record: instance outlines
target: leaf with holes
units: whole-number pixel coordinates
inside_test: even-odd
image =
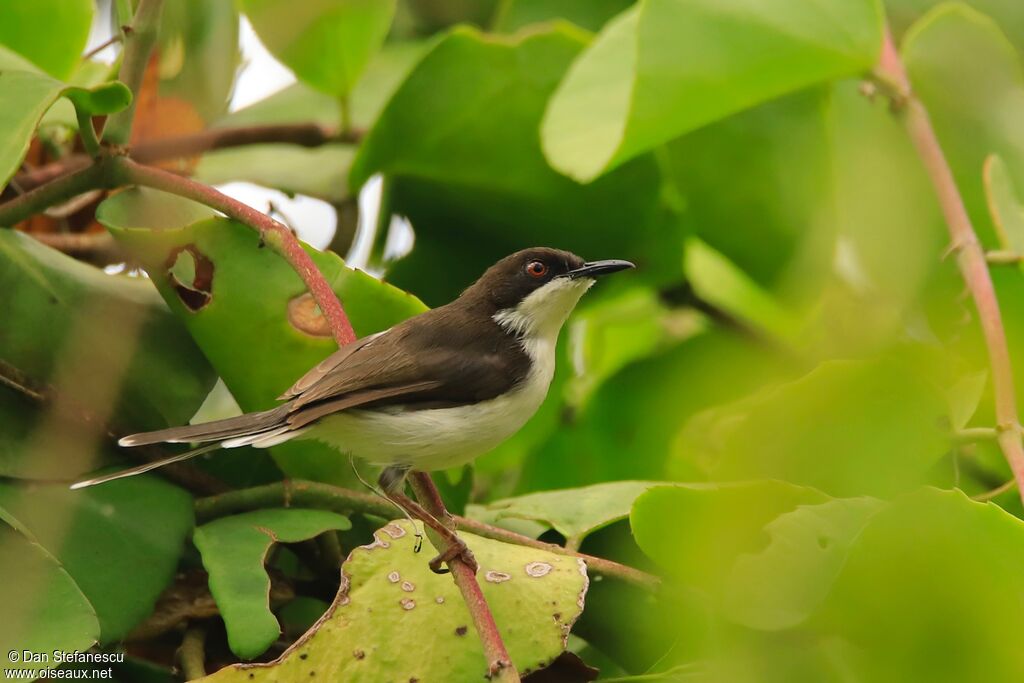
[[[0,359],[33,387],[58,384],[64,397],[92,415],[102,417],[110,410],[108,422],[117,429],[139,431],[183,424],[197,411],[216,380],[215,372],[181,324],[147,282],[135,278],[112,276],[49,248],[19,232],[0,229],[0,318],[5,322],[0,333]],[[96,448],[92,439],[77,439],[82,415],[38,411],[38,400],[18,395],[7,385],[0,387],[0,473],[6,477],[60,479],[78,476],[92,468]],[[47,436],[41,441],[37,429]]]
[[[556,169],[585,183],[632,158],[682,134],[772,98],[818,83],[859,74],[875,63],[881,45],[882,15],[878,0],[777,0],[769,4],[754,0],[644,0],[609,22],[588,49],[576,60],[549,103],[541,129],[545,155]]]
[[[469,513],[471,517],[490,523],[501,525],[504,520],[528,520],[541,523],[548,528],[552,528],[564,536],[568,547],[577,548],[587,535],[615,522],[628,518],[634,501],[640,494],[659,483],[636,481],[618,481],[578,488],[546,491],[495,501],[483,506],[473,506]]]
[[[197,205],[156,191],[128,190],[106,200],[97,211],[98,218],[109,228],[119,242],[141,263],[172,310],[179,316],[245,412],[276,406],[276,398],[310,368],[337,348],[327,325],[298,275],[281,256],[262,246],[256,232],[236,222],[218,218],[194,221],[204,213]],[[416,297],[362,272],[348,268],[336,254],[307,250],[342,302],[358,336],[376,333],[427,309]],[[323,444],[311,441],[277,446],[272,453],[291,477],[347,482],[351,476],[347,459]]]
[[[463,598],[450,577],[431,573],[424,553],[415,553],[412,526],[404,520],[379,529],[372,544],[355,549],[343,565],[344,586],[326,616],[280,658],[272,663],[230,666],[203,680],[217,683],[304,680],[375,681],[379,680],[466,681],[483,679],[488,667]],[[479,581],[515,666],[522,674],[541,668],[556,658],[564,649],[570,629],[581,612],[589,581],[582,560],[460,533],[480,562]]]
[[[245,659],[251,659],[263,653],[281,635],[281,627],[269,606],[270,578],[263,567],[267,554],[274,543],[293,543],[312,538],[326,531],[350,529],[351,524],[346,517],[329,511],[297,509],[266,509],[235,515],[216,520],[196,529],[193,540],[202,557],[204,566],[209,574],[209,585],[225,623],[229,645],[235,654]]]

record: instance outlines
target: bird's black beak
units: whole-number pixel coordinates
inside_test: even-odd
[[[628,261],[622,260],[612,259],[584,263],[582,267],[569,271],[564,275],[570,278],[574,279],[582,277],[590,277],[592,278],[628,269],[635,268],[634,264]]]

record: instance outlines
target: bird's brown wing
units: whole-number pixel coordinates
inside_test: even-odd
[[[324,361],[298,381],[289,392],[289,423],[299,425],[308,423],[329,413],[364,405],[400,404],[412,407],[419,405],[450,405],[489,399],[506,392],[524,377],[528,363],[521,346],[498,329],[496,334],[481,334],[480,325],[473,326],[462,320],[459,313],[434,309],[374,337],[359,341],[356,349],[343,348]]]
[[[306,391],[358,350],[364,347],[383,333],[379,333],[364,337],[343,346],[309,370],[276,400],[282,401],[297,397]]]

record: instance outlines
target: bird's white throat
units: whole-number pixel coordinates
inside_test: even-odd
[[[591,278],[572,279],[565,277],[558,277],[528,295],[514,308],[501,310],[493,316],[494,320],[506,329],[523,337],[548,340],[552,343],[557,339],[559,331],[582,296],[596,281]]]

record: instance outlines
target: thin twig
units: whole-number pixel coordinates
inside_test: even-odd
[[[394,517],[395,511],[391,504],[381,497],[317,482],[298,480],[288,480],[274,483],[226,492],[197,500],[195,504],[197,523],[203,523],[215,518],[268,507],[291,506],[319,508],[344,513],[358,512],[388,519]],[[457,527],[480,536],[512,544],[537,548],[561,555],[583,558],[592,574],[624,581],[649,590],[657,589],[661,581],[651,574],[606,559],[569,551],[563,547],[543,542],[515,532],[462,516],[452,516]]]
[[[1017,486],[1017,482],[1016,479],[1012,479],[991,490],[972,496],[972,500],[979,502],[987,502],[996,498],[1011,490]]]
[[[186,681],[195,680],[206,676],[205,661],[205,628],[200,625],[192,625],[186,631],[179,651],[182,671]]]
[[[112,37],[98,45],[94,48],[82,56],[82,61],[87,61],[110,46],[121,42],[124,38],[124,35],[131,31],[130,26],[121,27],[121,32],[113,35]]]
[[[895,90],[894,102],[935,189],[946,222],[962,276],[975,303],[987,347],[993,380],[999,445],[1012,470],[1024,501],[1024,444],[1021,437],[1011,363],[1002,319],[985,252],[976,235],[949,165],[934,130],[927,110],[913,92],[905,69],[891,35],[887,29],[877,71],[880,81]]]
[[[345,144],[357,143],[366,133],[358,128],[343,134],[315,123],[292,124],[261,125],[207,129],[198,133],[138,142],[128,150],[128,156],[136,161],[149,164],[170,159],[195,156],[213,150],[260,144],[290,144],[311,148],[333,143]],[[74,154],[40,167],[17,174],[13,180],[24,192],[61,176],[88,166],[91,161],[87,154]]]
[[[127,108],[111,116],[107,121],[103,136],[107,140],[116,144],[127,144],[130,139],[133,120],[143,78],[157,35],[159,20],[162,8],[162,0],[139,0],[130,31],[125,33],[123,56],[118,79],[129,87],[133,98]]]
[[[1017,265],[1024,262],[1024,254],[1018,253],[1013,251],[999,250],[987,251],[985,255],[988,262],[993,265]]]
[[[484,652],[488,665],[487,679],[513,683],[521,680],[504,645],[502,637],[477,580],[473,569],[457,556],[447,563],[452,576],[464,599],[483,646]],[[439,492],[427,472],[413,472],[410,476],[410,483],[420,503],[436,518],[443,521],[450,518]],[[446,549],[438,544],[440,540],[428,527],[427,532],[440,553]]]
[[[31,237],[44,244],[63,253],[78,257],[85,257],[109,263],[118,260],[124,260],[125,255],[109,232],[103,232],[65,233],[41,232],[26,233]]]

